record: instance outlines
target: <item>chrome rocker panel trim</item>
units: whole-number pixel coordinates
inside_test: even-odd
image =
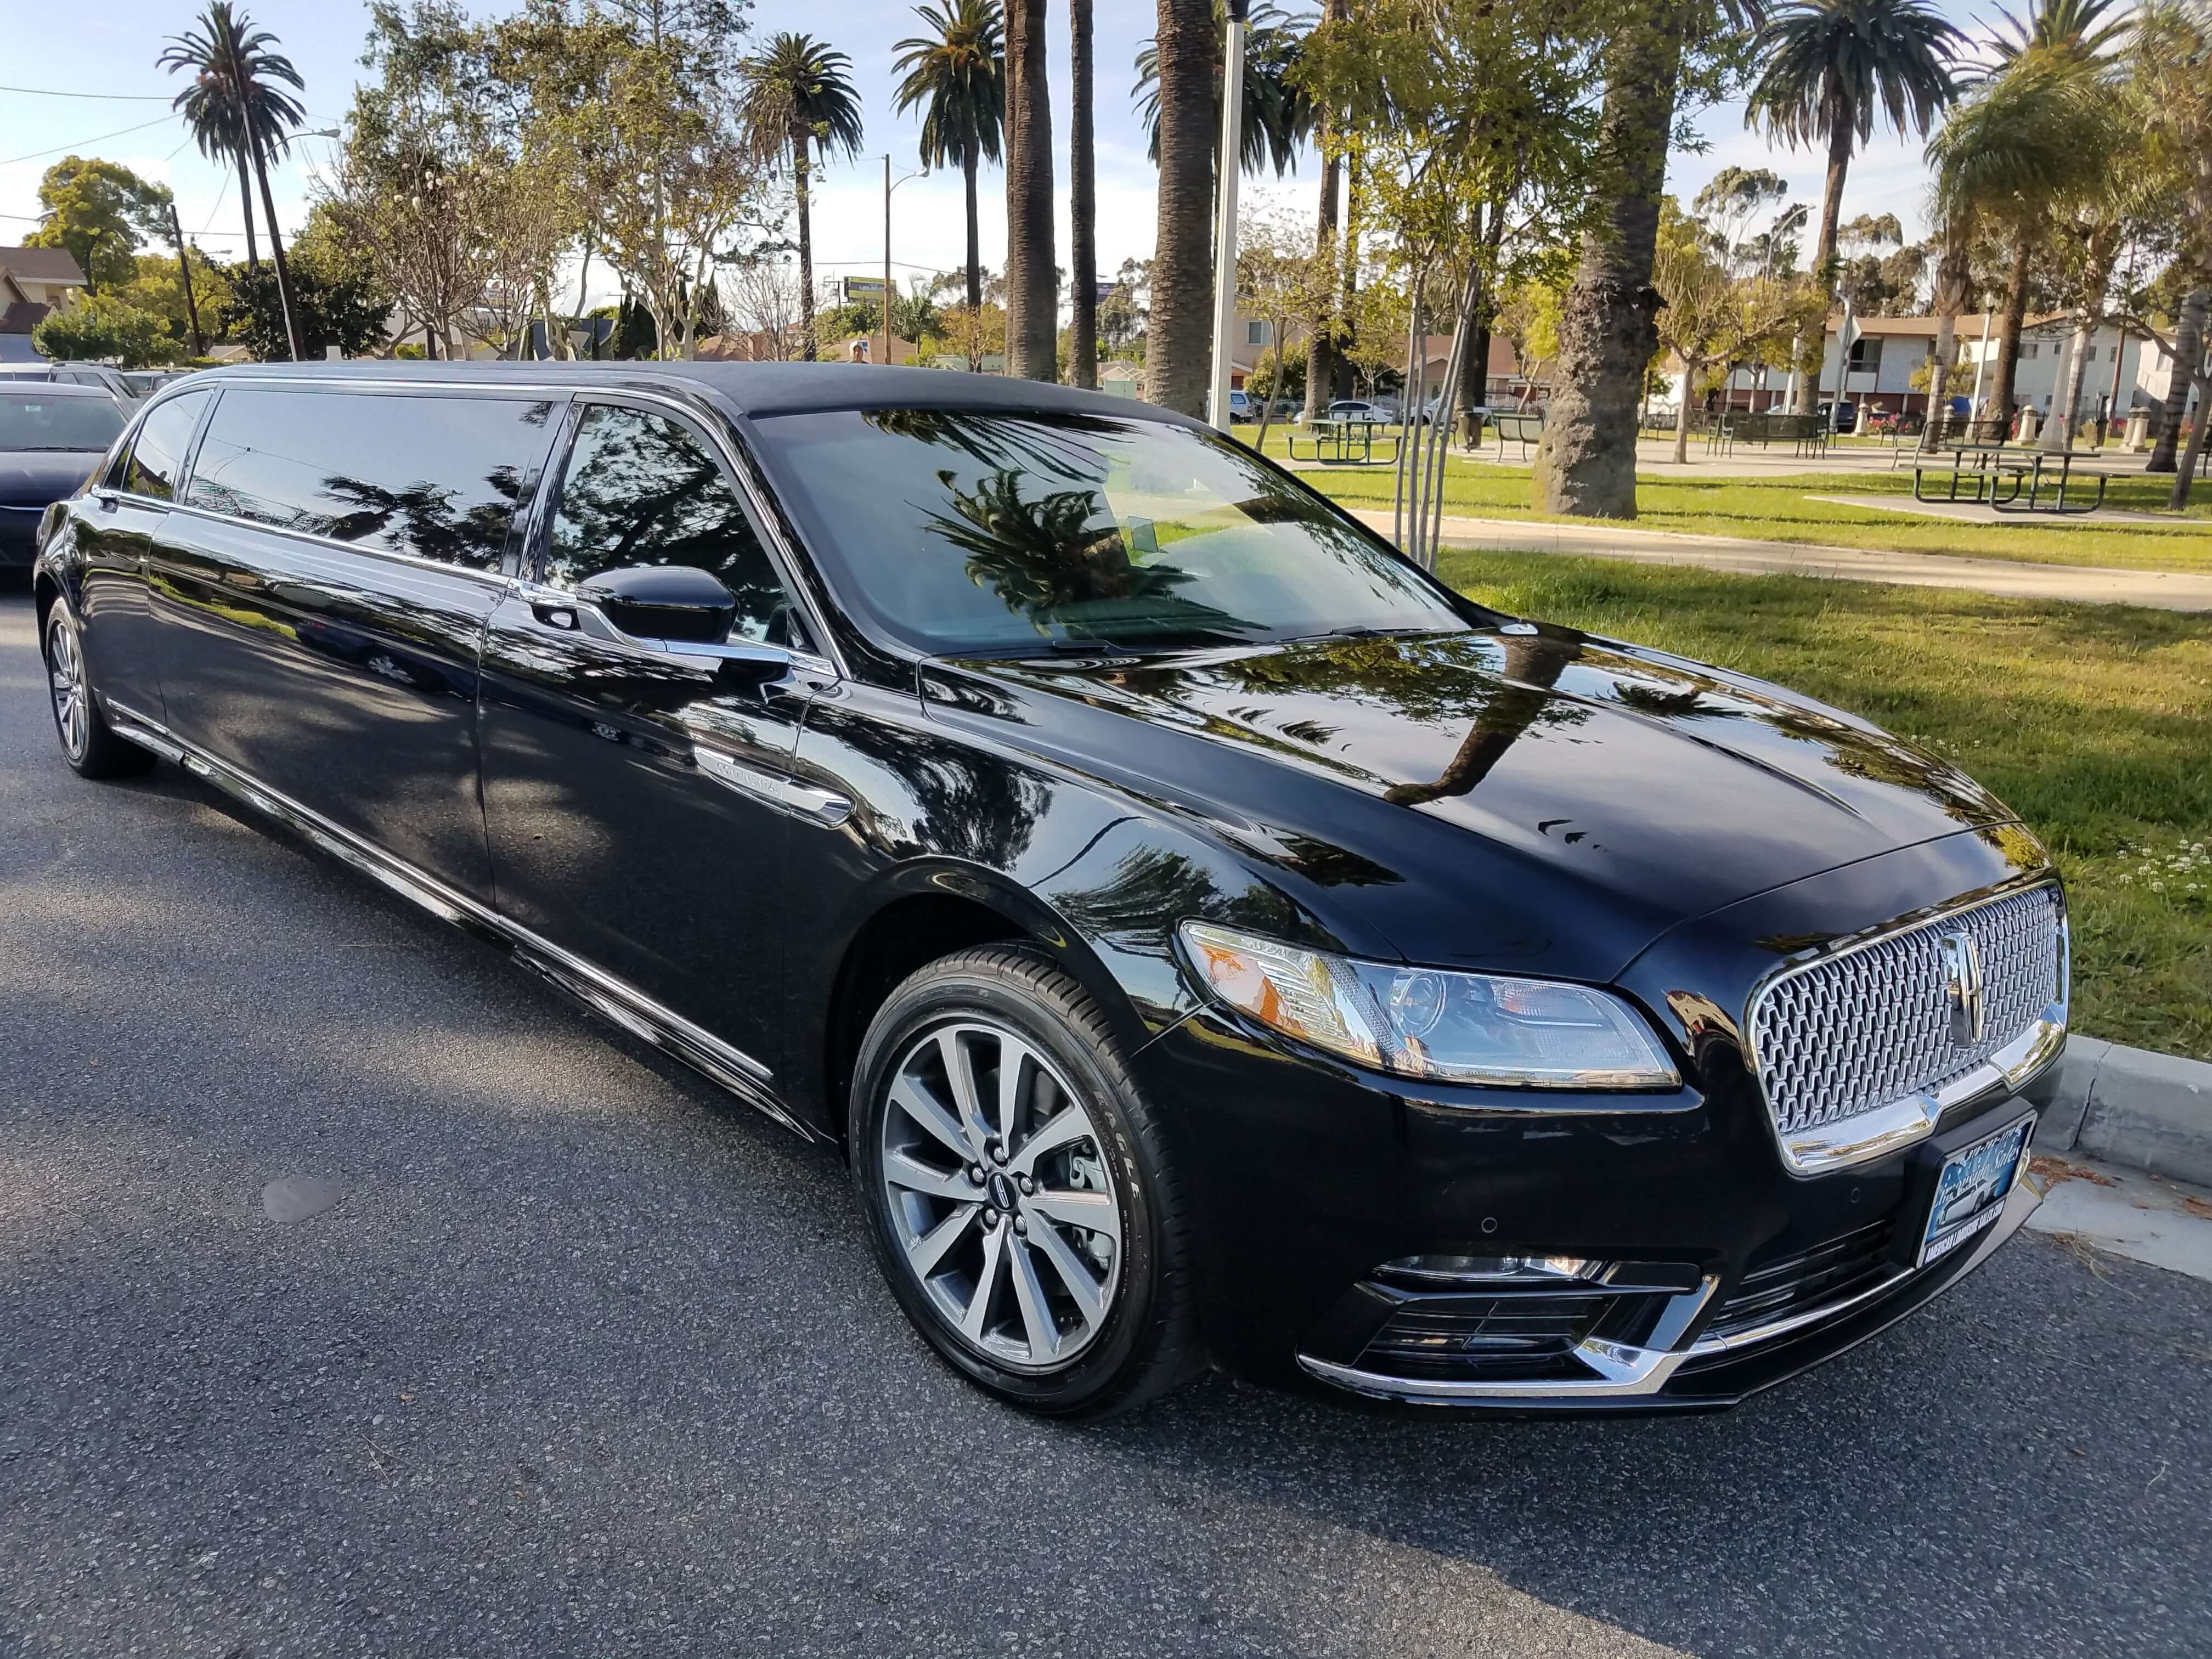
[[[2045,878],[1891,926],[1776,972],[1757,985],[1747,1003],[1745,1059],[1759,1080],[1768,1126],[1775,1136],[1785,1169],[1795,1176],[1814,1177],[1876,1159],[1926,1139],[1952,1108],[1982,1097],[2017,1092],[2062,1053],[2068,1036],[2070,999],[2070,926],[2063,885]],[[1936,1089],[1917,1091],[1864,1112],[1793,1133],[1782,1131],[1765,1097],[1765,1085],[1755,1043],[1756,1011],[1776,986],[1920,928],[2002,902],[2040,886],[2051,889],[2057,899],[2057,951],[2063,978],[2058,995],[2019,1036],[1965,1073]]]
[[[1397,1377],[1298,1355],[1299,1368],[1321,1381],[1373,1398],[1404,1404],[1528,1409],[1577,1407],[1584,1405],[1662,1407],[1673,1402],[1660,1397],[1676,1371],[1689,1359],[1747,1354],[1772,1341],[1869,1307],[1943,1263],[1904,1270],[1850,1297],[1727,1336],[1705,1338],[1676,1350],[1625,1349],[1608,1344],[1585,1344],[1577,1355],[1594,1368],[1588,1381],[1457,1382]],[[2024,1171],[1995,1222],[1972,1247],[1945,1260],[1964,1257],[1954,1272],[1925,1297],[1810,1363],[1825,1363],[1936,1300],[1974,1272],[2021,1228],[2041,1202],[2046,1190],[2039,1178]],[[1617,1370],[1602,1370],[1588,1349],[1607,1348],[1619,1357]],[[1701,1311],[1718,1282],[1708,1277],[1700,1289],[1677,1301],[1696,1300]],[[1726,1401],[1696,1400],[1686,1403],[1708,1405]]]
[[[114,699],[101,699],[112,732],[177,763],[410,902],[506,950],[522,965],[625,1031],[693,1067],[806,1140],[820,1139],[777,1098],[770,1068],[596,965],[535,933],[176,735],[162,724]]]

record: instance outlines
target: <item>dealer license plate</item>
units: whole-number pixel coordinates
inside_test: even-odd
[[[1984,1139],[1950,1154],[1941,1169],[1921,1243],[1917,1265],[1924,1267],[1945,1256],[1994,1223],[2016,1182],[2027,1153],[2035,1118],[2032,1113]]]

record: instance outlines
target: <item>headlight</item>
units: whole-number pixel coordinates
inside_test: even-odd
[[[1220,1000],[1286,1036],[1383,1071],[1412,1078],[1469,1084],[1582,1090],[1659,1089],[1678,1086],[1680,1078],[1644,1020],[1620,998],[1577,984],[1355,961],[1204,923],[1186,921],[1179,931],[1198,975]]]

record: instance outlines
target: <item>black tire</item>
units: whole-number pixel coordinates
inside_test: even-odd
[[[1184,1383],[1200,1368],[1184,1203],[1156,1115],[1138,1086],[1105,1017],[1086,989],[1039,952],[1022,946],[991,945],[963,951],[922,968],[895,989],[874,1017],[858,1055],[849,1122],[853,1170],[882,1271],[908,1317],[945,1360],[998,1398],[1041,1415],[1098,1417],[1145,1405]],[[1111,1172],[1106,1193],[1085,1195],[1111,1201],[1120,1218],[1106,1307],[1070,1359],[1027,1365],[1001,1360],[962,1334],[952,1317],[908,1261],[912,1223],[892,1206],[910,1201],[886,1184],[886,1123],[898,1134],[890,1094],[901,1066],[953,1030],[979,1036],[983,1026],[1011,1033],[1060,1075],[1036,1091],[1034,1123],[1070,1089],[1097,1131],[1074,1144],[1100,1152]],[[1049,1279],[1036,1264],[1054,1265],[1037,1211],[1022,1212],[1035,1224],[1017,1243],[1012,1209],[1000,1221],[1005,1249],[1024,1259],[1057,1295],[1069,1281]],[[1011,1164],[994,1139],[991,1156],[1010,1169],[1021,1164],[1020,1141],[1010,1139]],[[1102,1239],[1053,1229],[1060,1246],[1073,1238],[1105,1251]],[[988,1237],[979,1224],[971,1243],[980,1254]],[[1040,1175],[1035,1201],[1049,1200]],[[1017,1298],[1011,1279],[1000,1299]]]
[[[42,655],[49,677],[49,704],[65,761],[81,776],[93,780],[117,779],[144,774],[153,766],[157,757],[115,734],[103,714],[87,672],[74,621],[64,605],[56,602],[49,611],[41,639]],[[69,683],[73,682],[74,712]]]

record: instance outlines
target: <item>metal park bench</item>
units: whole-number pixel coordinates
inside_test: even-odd
[[[1498,441],[1497,460],[1502,464],[1505,459],[1505,446],[1510,441],[1520,443],[1522,461],[1528,461],[1531,447],[1540,442],[1543,434],[1544,421],[1540,413],[1508,411],[1492,414],[1485,417],[1496,427]]]
[[[1777,442],[1791,442],[1797,456],[1817,456],[1825,453],[1828,434],[1826,422],[1820,415],[1744,410],[1727,413],[1716,421],[1708,448],[1726,455],[1737,442],[1756,443],[1763,448]]]

